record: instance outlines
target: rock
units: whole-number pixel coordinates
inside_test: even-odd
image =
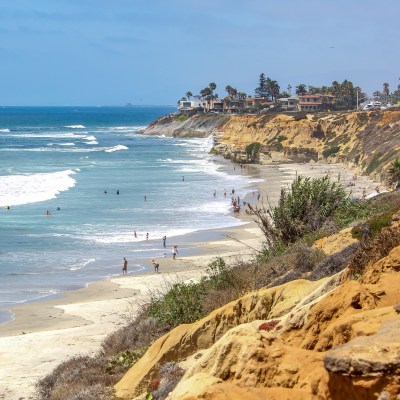
[[[376,334],[369,336],[358,337],[327,352],[324,361],[325,368],[330,372],[339,373],[345,375],[364,376],[383,376],[387,374],[400,373],[400,319],[384,322]]]

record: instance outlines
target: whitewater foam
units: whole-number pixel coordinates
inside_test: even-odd
[[[54,198],[61,192],[65,191],[73,187],[76,182],[71,176],[76,173],[71,170],[58,171],[60,172],[16,175],[0,176],[0,206],[13,206],[44,201]]]
[[[113,152],[123,150],[128,150],[128,147],[127,147],[123,145],[116,145],[116,146],[103,150],[106,152]]]
[[[83,125],[68,125],[66,126],[65,127],[65,128],[76,129],[82,129],[87,128]]]

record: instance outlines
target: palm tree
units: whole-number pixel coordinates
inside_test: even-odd
[[[396,188],[399,184],[400,180],[400,158],[398,158],[394,161],[393,161],[388,171],[391,182],[393,184],[394,184]]]
[[[335,81],[332,82],[332,87],[333,95],[336,97],[340,96],[339,95],[340,90],[340,86],[339,82],[335,80]]]
[[[212,97],[212,90],[208,87],[205,88],[200,91],[200,94],[202,98],[207,100],[208,98],[209,100],[211,95]]]
[[[383,83],[383,92],[385,96],[385,102],[389,101],[388,100],[389,94],[390,93],[389,90],[389,84],[387,83]]]
[[[209,85],[209,87],[212,93],[211,92],[211,97],[214,98],[215,98],[213,93],[217,86],[214,82],[211,82]]]
[[[190,99],[193,95],[191,91],[189,91],[186,93],[186,97],[188,98],[189,101]]]
[[[229,85],[225,87],[225,89],[230,97],[235,98],[237,95],[237,90]]]
[[[280,87],[277,81],[273,80],[269,80],[269,90],[271,95],[271,99],[276,102],[280,92]]]
[[[305,84],[299,84],[296,88],[296,94],[299,95],[303,95],[307,93],[306,86]]]

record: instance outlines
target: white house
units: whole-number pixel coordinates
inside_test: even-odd
[[[205,105],[203,100],[202,100],[200,96],[193,96],[191,100],[180,100],[179,102],[178,109],[181,113],[185,114],[186,113],[191,113],[195,110],[199,108],[204,108]]]
[[[292,111],[297,111],[298,109],[299,98],[296,96],[290,96],[292,97],[285,98],[281,98],[277,99],[278,102],[283,110]]]

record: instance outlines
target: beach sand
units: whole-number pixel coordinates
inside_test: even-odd
[[[196,242],[196,248],[200,250],[200,255],[183,257],[179,255],[175,261],[170,256],[156,260],[160,263],[160,274],[151,273],[120,276],[91,284],[86,288],[65,293],[54,299],[20,305],[12,308],[16,320],[0,326],[0,399],[8,400],[23,399],[32,399],[36,381],[45,376],[64,360],[80,354],[94,354],[99,351],[102,340],[110,333],[125,325],[137,312],[140,303],[145,301],[148,294],[148,288],[162,286],[164,281],[198,279],[204,274],[209,262],[218,255],[231,261],[251,259],[257,249],[262,247],[263,238],[260,230],[252,218],[242,212],[239,218],[248,223],[239,227],[217,230],[218,240]],[[258,186],[262,202],[276,204],[282,187],[287,187],[297,175],[317,177],[329,174],[334,180],[339,179],[357,197],[374,192],[379,183],[361,175],[354,180],[354,172],[346,169],[342,165],[326,164],[281,164],[262,166],[245,166],[246,173],[263,180]],[[244,201],[255,202],[258,192],[248,194]],[[225,168],[235,168],[227,163]]]

